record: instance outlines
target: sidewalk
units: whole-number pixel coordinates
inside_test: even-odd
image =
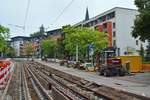
[[[85,72],[77,69],[69,68],[62,66],[60,66],[59,64],[49,63],[48,63],[41,61],[38,60],[36,61],[40,63],[56,69],[64,72],[70,74],[80,77],[81,77],[89,81],[94,82],[100,85],[104,85],[115,88],[125,91],[140,95],[147,96],[145,97],[150,97],[150,85],[146,84],[142,84],[133,82],[126,81],[112,78],[100,76],[98,74],[91,72]]]

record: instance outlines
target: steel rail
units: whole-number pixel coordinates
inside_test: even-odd
[[[24,81],[26,94],[28,99],[26,100],[32,100],[29,90],[27,83],[26,77],[25,74],[24,64],[23,67],[23,71]]]
[[[39,75],[41,74],[41,75],[47,79],[48,79],[51,84],[55,85],[55,88],[59,89],[59,91],[63,92],[63,89],[66,95],[65,88],[66,88],[70,90],[70,94],[68,93],[69,95],[73,95],[71,96],[67,96],[70,98],[74,97],[75,98],[79,99],[83,100],[81,99],[87,100],[92,98],[96,98],[99,99],[97,98],[102,99],[103,99],[105,98],[101,96],[101,97],[96,96],[92,95],[94,93],[88,89],[88,90],[84,87],[79,86],[81,87],[76,86],[76,84],[74,84],[74,83],[61,78],[62,77],[60,77],[53,75],[52,75],[53,77],[48,76],[50,75],[44,75],[46,74],[42,71],[44,70],[40,70]],[[41,67],[39,66],[38,66],[39,68]],[[106,99],[108,100],[108,98]]]
[[[27,72],[29,76],[34,89],[35,89],[36,92],[40,100],[52,100],[51,96],[49,95],[48,94],[46,90],[44,88],[40,83],[36,77],[33,73],[32,70],[26,67]]]
[[[55,75],[56,76],[57,76],[64,79],[65,80],[69,81],[82,87],[85,88],[90,91],[93,91],[95,95],[102,97],[104,97],[108,99],[119,100],[124,100],[122,99],[126,100],[130,99],[139,100],[149,100],[150,98],[139,95],[138,95],[124,91],[115,89],[116,88],[108,87],[103,85],[99,85],[95,83],[90,82],[86,80],[80,78],[69,74],[58,70],[47,66],[40,63],[34,62],[35,63],[31,63],[42,68],[41,72],[42,70],[46,70],[44,71],[48,72]]]

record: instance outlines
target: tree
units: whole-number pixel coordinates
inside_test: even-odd
[[[10,47],[8,47],[4,50],[6,51],[4,52],[7,57],[11,57],[10,58],[15,56],[15,52],[14,48]]]
[[[144,49],[142,44],[141,43],[140,52],[140,56],[142,57],[142,61],[144,61]]]
[[[150,41],[149,39],[147,47],[146,52],[145,60],[148,61],[150,61]]]
[[[45,29],[43,25],[41,25],[40,29],[39,27],[40,31],[38,31],[42,34],[43,34],[45,33]]]
[[[28,42],[26,46],[26,53],[29,58],[30,55],[31,57],[33,53],[33,49],[34,49],[32,45],[32,43]]]
[[[44,35],[45,31],[45,29],[43,25],[41,25],[39,29],[39,31],[35,32],[32,34],[29,35],[32,37],[42,35]]]
[[[132,36],[136,38],[138,38],[143,41],[148,40],[148,43],[146,55],[146,60],[149,60],[150,62],[150,50],[149,46],[150,48],[150,42],[149,44],[150,38],[150,0],[135,0],[135,4],[138,8],[139,13],[140,13],[136,18],[134,22],[134,28],[133,26]]]
[[[62,37],[58,39],[57,42],[57,51],[58,49],[57,56],[58,58],[63,59],[66,57],[67,52],[65,50],[65,45],[63,41],[65,39]]]
[[[57,48],[57,41],[52,39],[49,39],[41,41],[41,47],[42,51],[41,49],[42,55],[42,56],[47,57],[47,56],[51,57],[55,57],[56,56]]]
[[[65,49],[70,52],[67,52],[71,55],[75,55],[77,50],[77,47],[80,54],[80,58],[85,58],[86,55],[89,55],[88,48],[88,47],[91,43],[94,47],[94,53],[97,55],[99,51],[106,47],[108,43],[107,36],[107,34],[102,32],[99,32],[99,31],[88,28],[82,27],[74,27],[68,26],[63,28],[63,33],[65,33],[65,41],[64,39],[65,45]]]
[[[148,40],[150,40],[150,0],[135,0],[135,4],[138,8],[138,10],[140,13],[136,18],[134,22],[134,28],[133,26],[132,36],[136,38],[140,37],[138,38],[143,41]]]
[[[2,53],[4,48],[5,48],[6,44],[6,40],[8,39],[10,34],[9,33],[9,29],[1,25],[0,26],[0,55]]]

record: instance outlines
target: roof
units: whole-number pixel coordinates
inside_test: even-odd
[[[29,37],[30,39],[43,37],[47,37],[48,36],[44,34],[40,34],[40,35],[31,36]]]
[[[53,30],[48,31],[45,33],[57,32],[57,31],[61,31],[61,29],[55,29]]]
[[[115,7],[102,13],[93,17],[88,20],[87,21],[83,20],[75,24],[74,26],[77,26],[81,24],[87,23],[96,19],[97,18],[102,16],[111,11],[114,11],[116,9],[122,9],[126,10],[139,11],[136,9],[127,8],[121,7]]]
[[[61,29],[53,29],[55,30],[51,30],[46,32],[48,36],[49,35],[57,35],[61,34]]]
[[[29,38],[30,37],[22,36],[15,36],[17,37],[12,37],[11,39],[12,41],[21,39],[24,40],[28,40]]]

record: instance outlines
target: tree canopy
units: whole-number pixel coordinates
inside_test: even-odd
[[[143,41],[148,40],[150,39],[150,0],[135,0],[135,4],[138,8],[139,13],[140,13],[136,18],[134,22],[134,28],[133,26],[132,36],[136,38],[140,37],[138,38]]]
[[[65,45],[65,49],[68,51],[70,55],[75,55],[76,45],[78,45],[79,49],[80,55],[88,55],[88,47],[91,43],[92,44],[94,48],[94,52],[96,52],[100,50],[101,50],[106,47],[108,43],[107,34],[102,32],[99,32],[99,31],[84,27],[76,27],[66,26],[68,27],[63,27],[63,33],[65,33],[65,40],[64,38]]]
[[[15,56],[15,52],[14,48],[7,46],[9,47],[5,48],[4,54],[6,55],[4,56],[10,57],[14,57]]]
[[[6,45],[6,41],[9,37],[9,29],[1,25],[0,26],[0,52],[2,52],[2,51]]]
[[[57,45],[57,41],[52,39],[49,39],[41,41],[41,48],[42,50],[41,51],[43,56],[54,56],[55,51],[56,53]]]
[[[42,35],[44,35],[45,31],[45,29],[43,25],[41,25],[39,29],[40,30],[29,35],[32,37]]]
[[[29,42],[28,44],[27,42],[26,51],[27,56],[31,56],[33,53],[34,47],[33,49],[32,43]]]

